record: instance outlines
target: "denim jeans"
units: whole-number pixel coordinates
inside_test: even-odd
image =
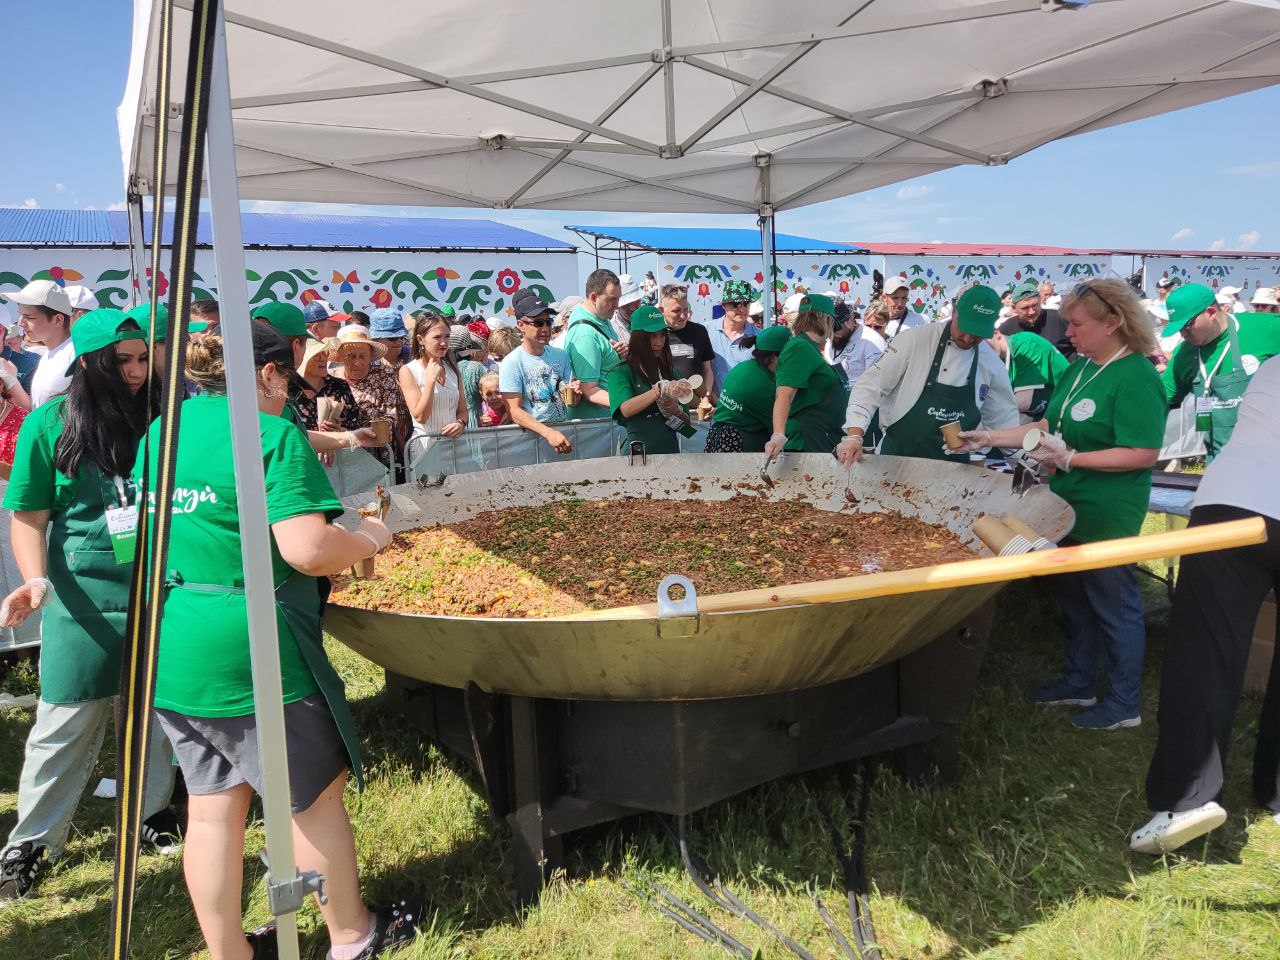
[[[115,697],[63,704],[38,703],[35,722],[27,739],[18,795],[18,820],[8,840],[12,846],[28,840],[47,848],[51,859],[57,857],[65,843],[71,821],[94,766],[103,741],[107,724],[115,711]],[[144,820],[168,806],[176,777],[171,747],[161,725],[153,715],[143,808]]]
[[[1054,587],[1063,616],[1064,648],[1064,678],[1075,690],[1095,692],[1099,667],[1104,663],[1108,690],[1105,700],[1116,706],[1137,715],[1145,644],[1145,627],[1135,568],[1132,564],[1054,576]]]

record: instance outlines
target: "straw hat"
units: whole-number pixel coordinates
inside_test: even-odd
[[[349,324],[339,329],[336,336],[325,340],[324,344],[332,357],[337,357],[342,347],[349,345],[365,345],[371,347],[373,359],[378,360],[383,359],[387,352],[387,347],[383,344],[373,340],[368,329],[358,324]]]
[[[328,359],[331,355],[330,342],[317,339],[309,339],[306,344],[302,361],[298,370],[299,374],[305,376],[305,372],[312,361],[319,355],[323,355]]]

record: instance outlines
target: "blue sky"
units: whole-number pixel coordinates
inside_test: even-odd
[[[1052,144],[1001,168],[963,167],[859,195],[779,214],[778,231],[834,240],[1038,243],[1086,247],[1280,250],[1280,86]],[[11,134],[0,154],[0,206],[108,208],[123,202],[122,174],[115,119],[127,67],[132,6],[129,0],[58,0],[56,25],[51,24],[48,9],[32,3],[8,3],[2,21],[10,38],[56,35],[62,56],[51,57],[47,42],[10,42],[5,45],[5,90]],[[556,211],[468,211],[455,208],[343,208],[333,212],[403,213],[407,215],[492,217],[577,242],[558,227],[566,222],[754,226],[753,219],[741,217],[692,217]],[[320,205],[275,205],[262,208],[323,210]],[[48,134],[12,136],[18,126]]]

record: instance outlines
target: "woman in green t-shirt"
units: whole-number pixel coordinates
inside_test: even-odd
[[[174,495],[155,693],[156,713],[173,746],[190,794],[184,873],[200,927],[213,958],[274,955],[273,931],[243,932],[241,904],[245,820],[254,792],[261,792],[263,759],[259,759],[235,468],[221,338],[207,337],[189,347],[187,373],[203,391],[183,404],[174,478]],[[259,428],[265,487],[296,853],[299,867],[325,874],[327,899],[319,904],[336,958],[370,957],[413,936],[420,903],[368,910],[361,901],[351,826],[341,799],[349,770],[360,776],[358,743],[341,681],[322,650],[322,579],[374,555],[392,540],[381,520],[366,517],[350,532],[330,522],[343,511],[302,429],[279,416],[288,395],[299,385],[289,340],[266,324],[252,324]],[[161,427],[157,422],[147,437],[154,480]]]
[[[777,386],[771,420],[772,434],[764,449],[768,457],[775,457],[783,451],[832,452],[842,437],[848,393],[842,370],[831,366],[822,354],[822,347],[833,335],[835,308],[834,299],[823,295],[807,294],[803,298],[791,327],[794,335],[780,353],[775,375]]]
[[[752,359],[735,366],[722,382],[719,403],[707,438],[706,453],[763,452],[771,431],[772,415],[776,390],[775,374],[780,354],[793,334],[783,325],[774,325],[755,336],[743,338],[741,342],[742,349],[752,349]]]
[[[71,329],[74,354],[67,391],[33,410],[21,427],[3,507],[14,512],[10,536],[16,561],[25,581],[0,604],[0,626],[15,627],[42,606],[39,701],[27,744],[18,792],[18,820],[0,857],[0,901],[28,896],[62,848],[77,805],[95,763],[118,691],[132,561],[131,548],[113,549],[113,529],[131,531],[136,499],[130,476],[139,440],[146,429],[150,365],[147,344],[137,323],[115,308],[86,312]],[[144,838],[156,849],[176,849],[178,826],[167,808],[173,783],[171,752],[157,727],[143,800]]]
[[[1134,291],[1121,279],[1099,279],[1080,284],[1064,298],[1060,310],[1067,323],[1067,333],[1079,356],[1058,379],[1043,420],[1035,424],[994,431],[961,432],[967,450],[1022,447],[1032,429],[1030,456],[1055,470],[1050,480],[1051,489],[1073,507],[1076,519],[1067,543],[1085,543],[1139,534],[1149,505],[1151,472],[1163,441],[1165,414],[1163,386],[1147,356],[1155,350],[1152,326]],[[1056,576],[1054,582],[1064,619],[1065,663],[1061,677],[1031,693],[1033,703],[1087,707],[1072,720],[1079,727],[1109,730],[1140,725],[1138,702],[1145,634],[1135,568],[1127,565]],[[1105,661],[1108,693],[1099,703],[1095,694],[1097,670]]]
[[[666,325],[661,311],[646,304],[638,308],[631,316],[629,347],[626,359],[608,372],[607,382],[611,411],[614,420],[627,429],[622,452],[628,452],[632,443],[643,442],[647,454],[673,454],[679,452],[678,434],[688,437],[694,434],[689,414],[671,392],[672,381],[676,379]]]

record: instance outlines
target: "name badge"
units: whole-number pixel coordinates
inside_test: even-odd
[[[132,563],[135,557],[136,531],[138,514],[136,505],[107,509],[105,516],[114,554],[117,564]]]
[[[1074,421],[1079,422],[1088,420],[1096,413],[1096,404],[1094,400],[1086,398],[1079,401],[1071,407],[1071,416]]]
[[[1204,395],[1196,398],[1195,408],[1196,422],[1196,430],[1201,433],[1208,433],[1211,429],[1211,417],[1214,407],[1212,396]]]

